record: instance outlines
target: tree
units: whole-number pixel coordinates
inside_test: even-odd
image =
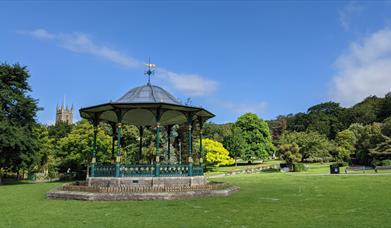
[[[280,115],[274,120],[268,121],[268,124],[270,128],[272,133],[272,137],[274,141],[278,141],[278,140],[281,136],[287,129],[287,123],[288,125],[287,118],[288,117]]]
[[[379,124],[375,124],[367,125],[363,126],[358,124],[353,124],[349,129],[353,131],[357,139],[355,156],[358,163],[367,165],[371,163],[372,159],[370,155],[371,148],[372,149],[374,149],[377,145],[382,143],[386,141],[387,139],[388,138],[381,133],[381,129]]]
[[[382,132],[385,136],[391,137],[391,117],[388,118],[383,121],[383,124],[381,128]]]
[[[213,166],[229,165],[233,165],[235,161],[229,155],[229,153],[227,149],[226,150],[222,144],[222,143],[215,141],[211,139],[205,138],[203,141],[203,146],[206,153],[206,162],[215,165]]]
[[[385,96],[383,100],[381,109],[378,117],[378,121],[381,121],[386,119],[390,117],[391,117],[391,92],[388,92]]]
[[[37,158],[36,165],[34,168],[33,172],[41,172],[45,174],[48,176],[52,177],[56,176],[57,172],[58,159],[55,158],[54,149],[54,140],[50,138],[49,139],[49,134],[48,129],[46,126],[42,125],[38,125],[33,128],[33,132],[37,140],[38,146],[37,145],[38,154]]]
[[[296,144],[299,146],[302,157],[302,162],[307,162],[326,161],[331,159],[331,155],[330,153],[333,149],[333,144],[329,141],[327,137],[316,132],[291,132],[283,135],[279,141],[279,145],[288,144]]]
[[[353,106],[350,110],[350,119],[351,123],[371,124],[376,121],[379,120],[379,115],[381,111],[383,103],[383,99],[375,96],[370,96],[365,99],[361,102]]]
[[[223,144],[225,148],[229,151],[230,156],[234,158],[235,160],[235,165],[237,165],[237,159],[241,157],[246,149],[247,145],[248,146],[243,136],[243,133],[239,127],[233,126],[231,129],[231,133],[228,135],[224,137]]]
[[[7,171],[13,171],[18,173],[20,169],[30,169],[36,160],[37,143],[33,133],[33,128],[36,123],[35,119],[37,111],[41,110],[37,107],[37,101],[27,94],[32,91],[27,81],[30,76],[27,68],[16,64],[15,65],[1,64],[0,67],[0,170]],[[0,180],[2,175],[0,174]]]
[[[355,145],[357,141],[357,139],[353,131],[347,129],[345,130],[337,133],[335,141],[336,145],[334,156],[337,160],[348,160],[355,151]]]
[[[378,144],[373,148],[369,149],[369,155],[375,160],[387,160],[391,159],[391,139],[387,137],[384,142],[382,142]]]
[[[289,165],[293,164],[302,160],[302,156],[300,152],[299,146],[297,144],[293,143],[294,144],[283,144],[279,146],[278,151],[279,156]]]
[[[71,131],[73,127],[73,125],[64,122],[60,122],[55,125],[48,126],[48,133],[50,138],[54,140],[53,141],[54,143],[58,142],[61,138],[66,137]]]
[[[84,170],[90,163],[92,158],[93,142],[93,127],[87,120],[82,120],[76,124],[70,133],[65,137],[61,139],[58,143],[56,151],[56,155],[61,161],[59,165],[60,171],[66,172],[69,167],[72,171],[77,171]],[[111,137],[107,135],[101,127],[98,127],[97,138],[97,149],[96,154],[97,160],[101,163],[111,163]]]
[[[238,118],[235,124],[243,132],[243,136],[245,140],[247,145],[246,149],[242,155],[242,159],[250,162],[255,159],[266,159],[275,152],[275,148],[272,142],[271,134],[267,123],[261,119],[255,114],[251,113],[247,113]]]
[[[219,142],[223,142],[225,136],[226,136],[230,134],[230,130],[233,124],[232,123],[222,124],[209,123],[205,123],[203,127],[203,136],[204,134],[205,138],[209,138]]]

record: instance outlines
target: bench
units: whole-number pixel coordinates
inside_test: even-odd
[[[349,171],[363,171],[364,174],[366,170],[370,170],[374,169],[372,167],[362,166],[348,166],[350,167],[346,167],[345,171],[346,175]]]
[[[378,170],[390,170],[391,168],[391,166],[375,166],[375,172],[378,173]]]

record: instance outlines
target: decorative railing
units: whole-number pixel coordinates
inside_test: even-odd
[[[111,177],[115,176],[115,165],[110,165],[96,164],[94,168],[95,170],[95,176],[98,177]],[[91,168],[93,168],[92,166]]]
[[[188,176],[189,174],[189,167],[188,165],[176,164],[164,164],[160,165],[160,176]]]
[[[143,176],[147,177],[162,176],[162,177],[167,176],[201,176],[204,174],[204,170],[203,166],[191,166],[187,164],[152,164],[148,165],[130,164],[120,164],[119,167],[118,177],[122,177]],[[101,164],[96,164],[90,167],[90,177],[93,172],[94,177],[116,177],[116,170],[117,168],[115,164],[109,164],[105,165]],[[94,169],[94,172],[91,170]]]
[[[125,164],[120,166],[120,176],[125,176],[123,177],[132,176],[154,176],[155,172],[155,165],[131,165]]]
[[[201,164],[201,166],[193,166],[193,168],[192,172],[193,176],[202,176],[204,173],[204,168]]]

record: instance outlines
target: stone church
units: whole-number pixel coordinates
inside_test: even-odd
[[[60,122],[61,123],[73,124],[73,110],[74,112],[73,104],[70,108],[68,107],[63,104],[60,106],[57,105],[56,110],[56,124],[57,126]]]

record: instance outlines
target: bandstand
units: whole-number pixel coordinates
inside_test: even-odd
[[[149,68],[145,73],[149,78],[147,84],[132,89],[115,101],[79,109],[81,117],[90,121],[94,127],[92,158],[87,178],[88,186],[121,186],[156,187],[189,186],[205,185],[202,138],[202,128],[205,122],[214,116],[214,114],[203,108],[183,104],[161,87],[151,84],[150,77],[153,73],[154,64],[146,64]],[[116,154],[113,164],[103,164],[96,160],[97,141],[97,127],[100,122],[107,122],[113,129],[113,152],[114,150],[114,140],[117,139]],[[139,148],[136,157],[136,164],[127,164],[123,162],[121,151],[121,128],[124,124],[135,125],[139,130]],[[172,128],[176,125],[182,126],[186,124],[187,132],[186,140],[187,142],[187,157],[186,162],[180,162],[176,164],[170,164],[169,159],[172,142],[171,137]],[[156,155],[154,161],[149,164],[142,164],[139,162],[142,156],[143,134],[145,128],[153,129],[155,132]],[[193,151],[193,129],[196,124],[199,126],[199,157],[195,158]],[[163,130],[167,130],[167,147],[166,151],[162,151],[161,138],[161,134]],[[163,160],[168,156],[168,161]],[[166,152],[167,156],[163,156]],[[193,163],[196,159],[197,163]]]

